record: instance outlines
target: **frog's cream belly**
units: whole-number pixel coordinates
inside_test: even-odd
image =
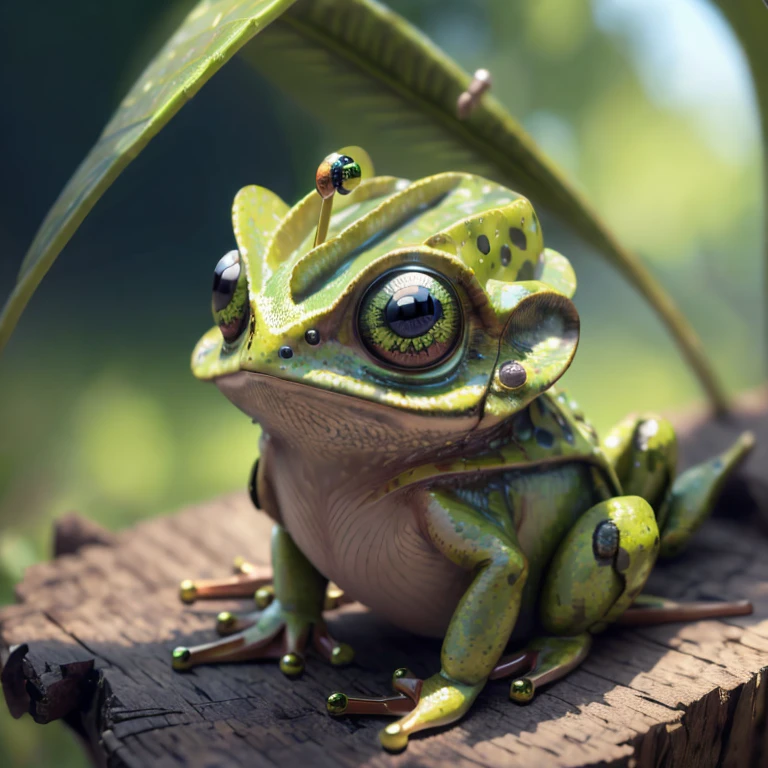
[[[297,545],[317,569],[351,596],[397,626],[421,635],[440,637],[444,635],[456,606],[472,576],[456,566],[441,555],[424,539],[417,528],[414,506],[400,495],[386,498],[372,505],[361,504],[345,494],[328,493],[326,505],[313,504],[295,488],[281,488],[281,513],[284,525]]]

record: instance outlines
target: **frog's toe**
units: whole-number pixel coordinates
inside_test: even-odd
[[[270,605],[271,605],[275,598],[275,592],[272,584],[261,586],[254,594],[254,599],[259,610],[264,610]]]
[[[334,666],[345,666],[351,663],[354,659],[354,651],[352,647],[345,643],[341,643],[335,640],[330,634],[325,622],[318,622],[313,629],[313,644],[318,653],[327,660]]]
[[[256,591],[270,583],[272,579],[272,568],[251,566],[252,570],[245,572],[240,572],[232,576],[219,579],[188,579],[181,581],[179,589],[179,596],[181,601],[186,604],[191,604],[199,600],[238,598],[251,598]]]
[[[334,692],[327,697],[326,704],[326,708],[329,714],[336,716],[346,714],[349,701],[349,699],[347,695],[341,692]]]
[[[521,704],[530,702],[533,698],[535,693],[535,686],[530,678],[525,677],[514,680],[511,685],[509,695],[510,699]]]
[[[302,674],[305,668],[305,661],[303,655],[296,652],[287,652],[280,658],[279,667],[281,672],[288,677],[297,677]]]
[[[323,610],[328,611],[334,610],[339,607],[352,601],[335,583],[330,582],[327,587]]]
[[[380,742],[385,749],[390,752],[399,752],[405,749],[408,743],[409,734],[400,723],[392,723],[383,729],[380,733]]]
[[[286,647],[285,622],[276,611],[271,614],[264,612],[257,622],[243,630],[235,632],[216,641],[189,647],[177,647],[172,654],[172,667],[178,671],[185,671],[202,664],[231,662],[270,658],[280,658],[287,652],[295,649]],[[237,625],[238,618],[227,612],[219,615],[219,625],[232,628]]]
[[[261,611],[239,614],[228,611],[222,611],[217,615],[216,626],[216,630],[219,635],[223,637],[232,635],[245,630],[255,625],[261,615]]]
[[[329,714],[336,716],[347,714],[354,715],[385,715],[400,716],[414,710],[419,700],[423,681],[415,676],[407,668],[402,668],[395,671],[392,680],[392,686],[396,693],[392,696],[378,697],[353,697],[340,692],[334,692],[326,699],[326,707]]]
[[[173,650],[172,655],[172,666],[175,671],[185,671],[191,668],[190,660],[191,658],[191,651],[188,647],[180,646]]]
[[[252,563],[241,556],[236,556],[233,561],[233,574],[246,575],[255,574],[259,572],[263,569],[263,566],[259,566]]]

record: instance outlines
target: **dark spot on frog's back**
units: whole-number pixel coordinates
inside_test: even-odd
[[[512,243],[518,248],[525,251],[527,247],[527,238],[523,230],[517,227],[509,227],[509,236]]]
[[[501,254],[500,259],[502,266],[506,267],[510,264],[511,260],[511,250],[508,244],[504,243],[501,247]]]
[[[550,432],[542,428],[536,428],[535,433],[535,439],[538,444],[539,445],[544,448],[551,448],[554,443],[554,435]]]
[[[485,255],[487,255],[490,251],[490,243],[488,237],[484,234],[480,234],[477,239],[477,246],[479,251]]]
[[[513,432],[516,439],[523,441],[529,440],[532,435],[534,427],[528,409],[526,409],[517,414],[514,419]]]
[[[533,264],[529,261],[525,261],[521,266],[518,272],[516,279],[519,281],[524,281],[533,280],[535,275],[534,270]]]

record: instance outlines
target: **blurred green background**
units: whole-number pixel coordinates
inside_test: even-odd
[[[9,602],[26,566],[50,555],[51,521],[73,509],[113,529],[244,485],[254,449],[254,428],[210,386],[196,382],[189,373],[188,356],[198,336],[209,327],[210,277],[217,259],[234,245],[229,219],[231,199],[240,187],[253,182],[270,187],[291,203],[312,187],[316,162],[335,147],[332,134],[318,130],[295,107],[236,58],[192,101],[110,189],[45,279],[0,362],[0,601]],[[470,71],[482,65],[493,72],[495,93],[585,193],[625,244],[642,254],[690,318],[732,394],[764,380],[765,340],[762,334],[762,161],[758,115],[746,60],[725,21],[706,0],[492,0],[472,3],[465,0],[390,2]],[[192,5],[190,1],[0,2],[0,289],[3,298],[11,289],[21,259],[45,213],[139,71]],[[630,410],[673,408],[702,400],[702,394],[652,313],[602,260],[544,216],[546,241],[572,258],[580,280],[576,300],[583,324],[581,348],[565,382],[602,429]],[[80,767],[86,761],[64,726],[14,722],[0,706],[0,765]]]

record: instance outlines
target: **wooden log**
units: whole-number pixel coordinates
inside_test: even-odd
[[[573,674],[541,692],[532,704],[522,707],[508,701],[508,682],[490,683],[464,721],[449,729],[414,739],[404,754],[392,757],[380,751],[376,734],[386,721],[379,718],[331,719],[324,710],[325,696],[334,689],[362,695],[387,694],[393,669],[406,665],[423,677],[438,669],[439,642],[416,638],[393,628],[356,604],[338,609],[330,623],[333,634],[356,647],[357,662],[339,670],[311,657],[305,675],[289,682],[271,662],[197,668],[186,675],[172,672],[169,661],[172,647],[213,637],[214,616],[219,610],[247,606],[232,601],[181,606],[176,589],[181,578],[225,576],[236,554],[267,564],[270,522],[241,493],[144,523],[112,537],[90,537],[51,562],[31,567],[17,590],[18,604],[0,609],[1,680],[6,701],[14,717],[28,711],[40,724],[62,717],[86,740],[95,765],[124,768],[179,766],[398,766],[402,765],[519,766],[755,766],[767,764],[768,648],[768,541],[754,526],[768,464],[759,452],[725,493],[720,516],[704,525],[687,554],[656,569],[649,590],[678,600],[751,599],[756,607],[752,616],[647,628],[614,627],[597,638],[591,657]],[[684,456],[687,462],[721,450],[744,423],[756,432],[764,451],[768,445],[768,391],[741,407],[731,426],[718,426],[693,414],[682,419]],[[750,515],[732,514],[747,507]]]

